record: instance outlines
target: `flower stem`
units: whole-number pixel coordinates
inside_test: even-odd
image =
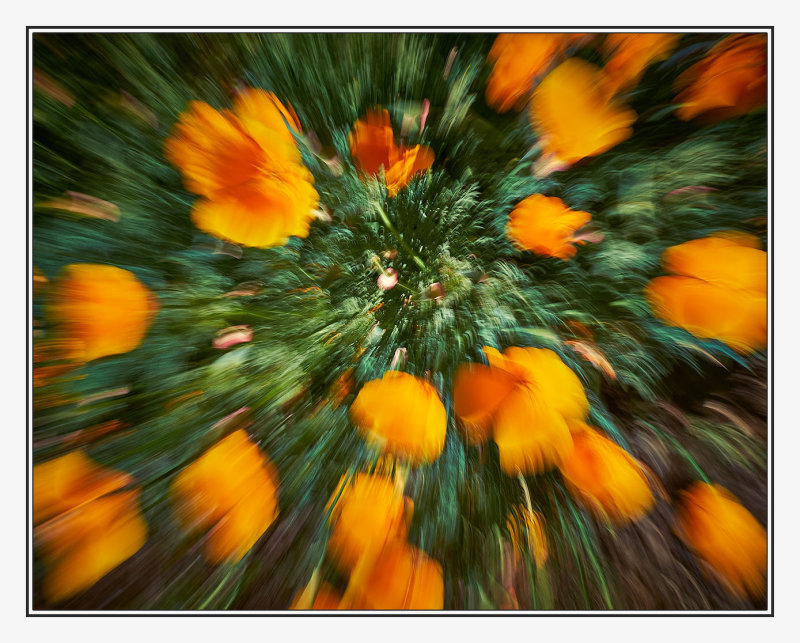
[[[386,226],[402,247],[411,257],[418,266],[424,270],[427,270],[427,266],[418,255],[415,254],[412,249],[405,241],[394,226],[388,216],[379,203],[373,203],[381,219]]]

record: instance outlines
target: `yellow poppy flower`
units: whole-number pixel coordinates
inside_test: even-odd
[[[680,92],[674,101],[682,104],[675,113],[681,120],[690,120],[699,116],[711,121],[744,115],[765,105],[767,101],[767,39],[765,34],[734,35],[725,38],[710,50],[704,59],[692,66],[677,79],[675,86]]]
[[[654,278],[644,292],[655,315],[670,325],[680,327],[700,338],[718,339],[740,353],[747,354],[765,347],[767,342],[767,258],[765,252],[753,246],[758,240],[748,235],[725,235],[695,240],[667,249],[662,256],[662,262],[666,270],[678,275]]]
[[[380,475],[358,474],[343,490],[344,478],[330,499],[332,504],[341,490],[338,501],[333,505],[330,519],[332,524],[331,536],[328,542],[328,551],[334,564],[343,572],[351,572],[363,556],[373,556],[380,551],[388,540],[397,536],[404,536],[410,518],[407,514],[404,496],[391,479]]]
[[[216,237],[250,247],[270,247],[285,244],[289,236],[307,236],[318,200],[312,176],[303,165],[292,134],[301,130],[296,117],[280,103],[274,95],[259,89],[246,89],[235,98],[233,111],[218,111],[204,103],[192,102],[179,119],[172,136],[165,142],[165,152],[168,159],[182,171],[187,189],[204,197],[193,204],[192,219],[198,228]]]
[[[534,91],[530,106],[531,122],[538,132],[544,153],[557,159],[561,163],[570,165],[584,158],[599,155],[630,137],[633,131],[631,127],[637,117],[634,111],[614,99],[605,77],[599,68],[583,60],[572,58],[567,60],[547,75]]]
[[[132,351],[140,345],[146,334],[158,305],[151,293],[131,272],[113,266],[93,264],[71,264],[66,267],[55,285],[53,298],[49,304],[48,313],[59,325],[59,332],[64,340],[72,344],[73,348],[66,357],[82,361],[89,361],[103,357]]]
[[[454,409],[470,442],[482,444],[491,434],[498,447],[501,467],[508,475],[535,473],[552,468],[572,451],[572,440],[566,421],[570,419],[583,419],[588,412],[588,403],[582,384],[572,370],[552,351],[545,349],[509,347],[502,353],[487,346],[484,350],[490,366],[472,364],[459,367],[454,380]]]
[[[559,465],[570,492],[598,514],[612,520],[619,521],[637,520],[651,509],[655,502],[648,482],[639,463],[623,449],[591,427],[580,421],[572,421],[568,424],[572,434],[574,445],[573,453]]]
[[[617,93],[633,87],[640,81],[645,71],[650,64],[666,59],[670,55],[677,45],[681,35],[668,33],[611,33],[606,36],[604,43],[604,48],[607,59],[603,72],[608,80],[608,88],[611,93]]]
[[[172,490],[178,504],[178,515],[186,529],[210,529],[206,550],[207,558],[214,563],[239,562],[278,516],[278,483],[277,474],[272,464],[251,441],[244,430],[237,430],[213,446],[178,475],[173,485]]]
[[[592,219],[588,212],[570,210],[559,198],[545,196],[541,194],[534,194],[521,201],[511,212],[507,228],[507,234],[517,247],[542,255],[568,260],[576,253],[574,232]]]
[[[678,511],[678,533],[692,550],[718,573],[732,593],[743,598],[749,595],[759,596],[763,594],[766,588],[767,552],[767,540],[765,528],[738,502],[735,496],[721,486],[697,482],[683,492]]]
[[[352,156],[360,170],[366,175],[377,176],[382,166],[389,196],[395,196],[416,174],[425,172],[432,166],[434,159],[434,152],[426,146],[417,145],[411,148],[395,145],[393,132],[388,110],[369,110],[365,119],[358,120],[349,136],[349,142]]]
[[[426,381],[403,372],[386,371],[381,379],[368,382],[363,386],[350,408],[350,416],[367,440],[381,447],[384,452],[405,459],[411,464],[416,464],[432,462],[440,455],[444,447],[446,431],[446,412],[435,388]]]

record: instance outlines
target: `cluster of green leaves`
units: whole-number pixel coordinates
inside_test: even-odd
[[[406,491],[416,503],[409,539],[443,564],[447,608],[483,609],[508,606],[512,593],[520,607],[570,609],[729,607],[731,599],[697,588],[703,581],[697,566],[669,534],[669,488],[656,512],[641,524],[616,531],[596,521],[569,496],[557,472],[519,480],[502,474],[493,443],[477,449],[463,440],[452,410],[452,376],[461,363],[481,360],[481,347],[535,346],[553,349],[580,376],[592,405],[591,420],[659,473],[657,453],[678,454],[678,468],[698,476],[716,461],[737,460],[737,473],[762,481],[765,455],[758,437],[700,417],[674,436],[654,419],[658,401],[680,398],[685,368],[697,374],[693,395],[701,400],[718,363],[745,370],[752,366],[719,342],[704,342],[653,319],[641,291],[660,272],[660,253],[668,246],[730,227],[764,236],[766,225],[766,128],[763,113],[708,127],[682,123],[672,116],[672,80],[712,45],[716,34],[687,34],[673,58],[651,68],[630,99],[640,116],[632,138],[605,154],[541,179],[531,173],[537,139],[525,114],[496,115],[483,100],[493,34],[38,34],[34,40],[34,67],[74,98],[67,102],[37,88],[34,94],[33,262],[51,281],[68,262],[108,263],[130,270],[158,296],[160,310],[143,344],[132,353],[98,360],[35,391],[34,463],[47,460],[75,447],[66,437],[103,421],[118,418],[131,426],[85,445],[93,459],[131,473],[140,484],[150,538],[144,549],[88,592],[64,605],[143,609],[286,608],[323,561],[327,531],[325,504],[342,476],[372,466],[376,457],[359,437],[346,412],[355,390],[339,406],[330,402],[332,387],[350,367],[357,387],[392,368],[392,364],[435,383],[449,414],[444,453],[431,465],[412,471]],[[263,87],[293,106],[304,129],[299,145],[331,220],[314,222],[309,236],[272,249],[233,248],[196,231],[189,216],[193,199],[163,155],[163,141],[191,99],[226,109],[239,86]],[[238,565],[213,567],[201,561],[198,539],[185,538],[175,521],[168,487],[177,473],[230,429],[244,425],[280,471],[280,519]],[[389,199],[379,177],[364,181],[349,154],[348,132],[372,106],[389,109],[398,139],[404,116],[419,116],[425,99],[431,102],[425,130],[417,119],[404,142],[430,146],[437,157],[432,169]],[[570,208],[589,211],[604,241],[582,246],[570,262],[518,252],[504,235],[508,213],[518,201],[536,192],[561,197]],[[508,520],[527,495],[543,517],[551,552],[548,565],[538,567],[526,547],[522,566],[509,573]],[[47,204],[70,190],[88,194],[119,206],[119,222],[80,217]],[[613,380],[563,343],[576,337],[575,322],[592,333],[592,342],[614,370]],[[241,323],[253,327],[253,341],[220,353],[210,343],[218,330]],[[399,283],[387,292],[377,287],[378,265],[398,271]],[[34,302],[34,316],[47,334],[47,288]],[[648,600],[626,580],[625,567],[638,567]],[[631,540],[634,559],[614,558],[619,544]],[[636,537],[665,541],[661,558]],[[91,401],[95,394],[124,386],[128,394]],[[228,297],[244,285],[255,294]],[[659,574],[671,580],[659,595]],[[236,420],[219,421],[246,406]],[[577,55],[597,57],[590,47]]]

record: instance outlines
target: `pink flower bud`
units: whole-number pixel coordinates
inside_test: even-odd
[[[217,336],[212,343],[214,348],[222,350],[241,343],[245,343],[252,340],[253,333],[251,327],[244,325],[230,327],[217,332]]]
[[[398,274],[396,270],[392,268],[389,268],[378,277],[377,282],[379,288],[383,290],[390,290],[398,283]]]

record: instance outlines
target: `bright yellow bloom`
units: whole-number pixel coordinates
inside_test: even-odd
[[[428,557],[424,552],[400,539],[396,539],[389,542],[374,562],[362,569],[355,570],[352,576],[342,605],[343,609],[364,610],[442,610],[444,605],[444,587],[442,567],[438,562]]]
[[[599,68],[583,60],[572,58],[567,60],[547,75],[533,93],[530,108],[531,122],[538,132],[544,153],[558,159],[562,163],[570,165],[584,158],[599,155],[630,137],[633,131],[631,127],[637,117],[634,111],[613,99],[613,95],[605,77]]]
[[[655,502],[649,484],[640,464],[623,449],[584,422],[572,421],[569,425],[575,446],[572,454],[559,465],[570,492],[598,514],[614,521],[637,520],[651,509]]]
[[[501,467],[508,475],[535,473],[549,469],[561,462],[572,451],[572,439],[566,422],[570,419],[583,419],[588,412],[588,403],[582,384],[572,370],[552,351],[545,349],[509,347],[502,354],[495,349],[486,347],[484,351],[489,361],[489,366],[475,364],[461,365],[454,379],[454,409],[470,441],[478,443],[486,440],[491,433],[498,447]]]
[[[524,100],[532,89],[535,81],[547,71],[550,66],[580,34],[552,33],[506,33],[498,35],[490,51],[488,58],[494,65],[486,86],[486,101],[496,112],[503,113],[511,109],[520,110]]]
[[[259,89],[246,89],[235,99],[233,112],[227,110],[217,111],[205,103],[193,102],[180,117],[173,134],[165,143],[166,157],[182,171],[187,189],[204,197],[195,202],[192,213],[193,221],[198,228],[216,237],[251,247],[270,247],[285,244],[289,236],[306,237],[319,199],[313,185],[313,177],[303,165],[291,131],[300,129],[295,116],[282,105],[274,95]]]
[[[605,37],[604,46],[607,59],[603,72],[608,80],[608,88],[611,93],[617,93],[633,87],[640,81],[645,71],[650,64],[666,59],[670,55],[677,45],[681,35],[668,33],[610,33]]]
[[[765,529],[738,501],[736,497],[721,486],[695,482],[687,491],[683,492],[678,514],[678,533],[700,558],[706,561],[722,578],[733,594],[745,598],[748,594],[757,596],[764,593],[766,586],[767,554],[767,541]]]
[[[576,253],[574,234],[576,230],[591,220],[591,216],[588,212],[570,210],[558,197],[550,197],[540,194],[534,194],[521,201],[510,214],[507,230],[508,237],[520,248],[542,255],[568,260]]]
[[[33,472],[33,520],[35,525],[34,540],[48,571],[44,580],[43,591],[48,600],[58,602],[87,589],[141,548],[146,540],[147,526],[138,509],[138,491],[117,492],[134,480],[126,473],[98,466],[82,452],[74,452],[35,466]]]
[[[371,381],[363,386],[350,408],[350,416],[367,440],[381,447],[384,452],[404,459],[413,464],[432,462],[440,455],[444,447],[446,431],[446,411],[435,388],[426,381],[403,372],[386,371],[381,379]]]
[[[434,153],[429,147],[418,145],[413,147],[395,146],[388,110],[372,110],[367,113],[366,119],[358,119],[349,137],[351,153],[360,170],[367,175],[376,176],[383,167],[388,195],[395,196],[416,174],[425,172],[433,165]]]
[[[131,272],[113,266],[93,264],[72,264],[67,266],[55,286],[55,292],[48,311],[51,316],[59,325],[59,332],[63,339],[73,344],[73,349],[67,357],[81,361],[89,361],[103,357],[132,351],[140,345],[146,334],[158,305],[151,293]]]
[[[758,248],[758,240],[751,236],[728,234],[690,241],[667,249],[661,257],[665,269],[678,275],[654,278],[644,292],[655,315],[670,325],[683,328],[697,337],[721,340],[740,353],[749,353],[767,346],[767,254]]]
[[[206,551],[207,558],[214,563],[239,562],[278,516],[278,482],[277,473],[272,464],[251,441],[244,430],[238,430],[217,443],[179,474],[173,484],[173,492],[179,505],[179,516],[186,529],[210,529]]]
[[[711,121],[743,115],[765,105],[767,101],[767,39],[765,34],[734,35],[727,37],[711,49],[704,59],[692,66],[677,79],[674,87],[682,92],[674,100],[682,104],[675,114],[682,120],[689,120],[701,116]]]
[[[328,551],[334,564],[343,572],[351,572],[365,555],[373,557],[383,548],[388,540],[399,536],[404,538],[410,516],[406,511],[406,504],[403,494],[389,477],[378,475],[359,474],[343,489],[345,477],[330,499],[332,504],[341,490],[341,494],[331,513],[332,532],[328,543]]]

